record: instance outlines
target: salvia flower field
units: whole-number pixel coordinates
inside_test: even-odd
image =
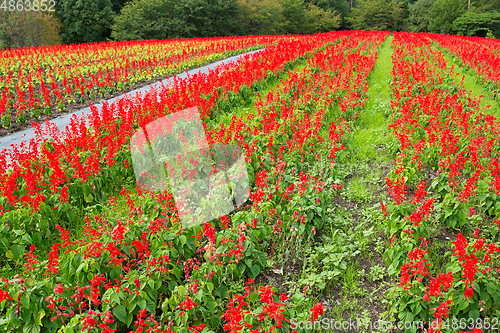
[[[36,139],[2,151],[0,158],[0,332],[250,332],[495,332],[500,330],[500,101],[500,43],[496,40],[445,35],[370,31],[340,31],[308,36],[267,36],[89,44],[5,51],[0,54],[0,110],[3,126],[39,119],[74,103],[95,102],[97,97],[132,87],[134,82],[149,81],[248,50],[261,50],[204,74],[193,75],[146,94],[121,98],[86,117],[75,117],[63,132],[53,124],[33,122]],[[144,189],[135,171],[131,137],[159,119],[189,109],[199,114],[209,147],[231,145],[241,151],[248,176],[246,201],[230,213],[188,228],[182,223],[175,191]],[[209,171],[176,167],[191,180]],[[165,159],[156,158],[166,174],[175,172]]]

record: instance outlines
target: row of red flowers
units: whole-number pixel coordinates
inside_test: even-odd
[[[401,320],[421,319],[432,323],[430,332],[447,331],[445,318],[466,318],[475,321],[497,316],[500,310],[498,306],[500,299],[499,267],[500,249],[494,241],[500,223],[497,219],[500,212],[496,207],[500,193],[498,173],[494,166],[498,164],[499,140],[499,121],[479,108],[479,98],[474,98],[459,84],[455,84],[456,73],[447,64],[442,53],[432,48],[429,40],[422,34],[395,33],[393,61],[393,83],[392,122],[389,127],[400,141],[400,152],[396,160],[396,169],[386,180],[393,201],[387,206],[382,205],[388,219],[388,232],[392,237],[392,245],[385,255],[392,272],[399,272],[399,286],[394,289],[391,305]],[[432,267],[429,261],[430,246],[436,246],[438,232],[447,228],[458,233],[444,265],[438,268]],[[414,195],[408,199],[408,187],[414,187]],[[429,180],[424,173],[437,173]]]
[[[206,38],[183,40],[143,41],[100,43],[31,48],[20,51],[8,50],[0,52],[0,116],[4,127],[8,128],[11,121],[25,122],[27,115],[36,120],[42,112],[50,116],[54,108],[62,111],[70,103],[82,103],[110,93],[127,89],[131,85],[141,81],[161,78],[194,66],[240,50],[272,44],[278,39],[274,36],[257,36],[251,37]],[[12,110],[16,115],[15,119],[11,119]]]
[[[160,103],[152,94],[136,100],[123,100],[91,115],[91,128],[86,128],[85,119],[75,120],[66,133],[60,135],[48,126],[52,139],[42,139],[42,128],[38,127],[39,139],[10,153],[11,163],[3,163],[2,189],[3,231],[23,231],[35,243],[37,230],[48,240],[48,259],[33,245],[24,256],[23,271],[11,279],[4,279],[1,287],[2,309],[8,319],[6,330],[22,326],[52,330],[57,327],[110,332],[134,324],[136,331],[201,331],[208,326],[217,327],[223,314],[216,307],[217,302],[232,299],[227,312],[242,309],[244,299],[222,285],[248,276],[254,278],[266,265],[266,234],[274,238],[296,226],[302,237],[317,227],[305,212],[290,212],[268,207],[274,197],[283,200],[297,200],[305,196],[317,196],[317,202],[324,202],[321,179],[305,170],[296,170],[288,160],[302,161],[329,158],[334,161],[336,152],[342,147],[341,137],[349,128],[348,122],[363,105],[367,88],[366,79],[375,62],[375,50],[387,33],[347,32],[284,40],[252,57],[205,75],[194,76],[160,92]],[[128,189],[102,194],[108,182],[133,178],[129,168],[130,160],[124,149],[137,124],[143,125],[167,113],[198,104],[204,120],[215,119],[249,87],[270,76],[282,72],[285,64],[313,51],[309,66],[320,71],[306,69],[291,73],[280,89],[256,100],[254,112],[245,117],[234,117],[228,127],[207,124],[210,142],[234,142],[244,146],[247,160],[257,181],[252,196],[254,209],[221,219],[216,226],[209,224],[189,229],[180,228],[171,193],[147,193],[123,183]],[[290,328],[283,314],[301,316],[306,320],[317,319],[323,308],[319,305],[305,311],[293,310],[284,303],[286,295],[277,300],[269,286],[264,286],[256,293],[247,292],[246,297],[261,296],[261,305],[252,306],[254,319],[243,316],[248,329],[261,331]],[[82,235],[69,231],[77,216],[61,218],[61,212],[74,212],[73,207],[83,207],[86,216]],[[323,120],[326,113],[339,112],[338,120],[327,125]],[[233,331],[236,317],[225,316],[228,331]],[[56,226],[58,239],[54,239],[53,222],[66,222]],[[15,258],[18,247],[14,244],[9,253]],[[99,202],[104,211],[95,209],[94,201]],[[330,42],[337,42],[323,49],[318,48]],[[284,179],[284,173],[290,174],[291,180]],[[162,316],[154,316],[160,308]]]
[[[500,46],[499,40],[485,38],[458,36],[443,35],[437,34],[425,34],[428,38],[436,42],[442,47],[448,50],[459,59],[466,66],[471,69],[481,77],[487,85],[492,86],[493,94],[498,98],[498,92],[500,88],[500,53],[498,53]]]

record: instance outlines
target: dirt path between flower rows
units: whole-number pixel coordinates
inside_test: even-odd
[[[330,318],[340,320],[339,316],[342,312],[343,320],[358,320],[376,322],[382,319],[381,314],[386,311],[387,301],[384,294],[393,283],[387,273],[386,264],[382,259],[386,238],[383,232],[384,228],[383,222],[376,218],[381,213],[380,204],[387,196],[387,192],[384,179],[392,168],[395,152],[393,148],[396,143],[394,137],[388,130],[388,119],[391,113],[392,54],[394,49],[390,46],[394,36],[388,36],[378,51],[377,61],[368,79],[369,88],[367,92],[368,99],[365,104],[364,111],[360,113],[352,132],[345,143],[346,148],[351,154],[350,172],[345,181],[345,190],[341,193],[343,197],[337,204],[352,212],[351,222],[354,232],[369,239],[368,247],[372,249],[368,256],[357,258],[358,286],[351,284],[349,279],[344,279],[344,285],[336,291],[336,297],[330,299]],[[354,332],[362,332],[364,327],[358,327]],[[360,221],[366,221],[361,228]],[[374,228],[370,235],[370,228]]]

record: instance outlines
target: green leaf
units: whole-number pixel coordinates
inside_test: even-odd
[[[12,253],[12,254],[16,260],[20,259],[24,253],[24,247],[20,245],[16,244],[14,245],[12,245],[10,249]]]
[[[174,267],[173,271],[174,275],[178,278],[177,279],[181,280],[180,279],[181,272],[180,269],[176,266],[177,267]]]
[[[42,235],[39,233],[35,233],[32,237],[33,243],[36,245],[34,246],[38,246],[42,240]]]
[[[169,308],[168,310],[169,303],[169,299],[166,298],[163,302],[161,306],[162,311],[164,312],[168,312]]]
[[[132,315],[133,314],[128,314],[126,318],[126,323],[127,327],[130,326],[130,325],[132,322],[134,318]]]
[[[31,294],[27,293],[25,294],[21,297],[21,301],[20,299],[22,305],[27,309],[29,308],[30,299],[30,295]]]
[[[220,317],[216,314],[211,317],[210,321],[213,327],[218,327],[220,323]]]
[[[37,325],[34,322],[30,322],[25,325],[24,325],[23,329],[23,333],[38,333],[41,331],[41,327]]]
[[[220,287],[216,289],[215,293],[221,298],[225,298],[227,294],[228,288],[226,286],[222,285]]]
[[[252,261],[251,259],[247,259],[246,258],[245,263],[248,267],[249,268],[253,267],[252,266]]]
[[[168,302],[169,305],[172,310],[178,305],[178,302],[176,301],[174,296],[171,296]]]
[[[487,290],[490,295],[492,295],[496,292],[497,288],[496,285],[491,282],[489,282],[486,286]]]
[[[45,315],[45,310],[43,309],[39,309],[38,313],[36,316],[34,313],[34,319],[36,324],[42,326],[41,320]]]
[[[117,318],[122,322],[124,323],[126,322],[127,312],[127,311],[124,305],[119,305],[112,310],[113,315]]]
[[[478,319],[479,317],[479,311],[476,309],[471,309],[471,311],[469,311],[469,317],[474,319]]]
[[[0,238],[0,243],[6,248],[8,249],[10,247],[10,243],[8,239],[6,238],[2,238],[1,240]]]
[[[206,306],[211,312],[216,308],[217,304],[216,302],[210,301],[205,303]]]
[[[128,310],[130,313],[133,312],[136,307],[138,303],[138,301],[136,300],[132,300],[134,301],[131,301],[129,305]]]
[[[182,247],[185,243],[186,245],[187,238],[186,240],[186,236],[182,235],[179,237]]]
[[[259,274],[261,270],[260,266],[256,265],[253,265],[251,269],[250,268],[249,276],[251,279],[255,279],[258,274]]]

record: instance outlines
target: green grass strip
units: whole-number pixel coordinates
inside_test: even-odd
[[[392,91],[391,86],[392,78],[391,74],[393,65],[391,57],[393,52],[391,45],[394,36],[389,36],[380,47],[378,54],[377,61],[368,79],[369,87],[367,93],[368,99],[364,107],[364,111],[359,114],[355,129],[349,137],[347,149],[352,149],[356,152],[350,156],[355,160],[368,162],[375,160],[382,162],[392,161],[393,155],[380,153],[395,145],[394,139],[390,132],[387,130],[388,118],[391,112],[390,100]]]
[[[455,56],[451,56],[448,50],[438,47],[436,48],[444,54],[444,58],[448,63],[450,67],[454,65],[454,72],[459,73],[454,79],[458,85],[464,76],[463,86],[467,91],[471,91],[471,96],[476,97],[483,95],[480,104],[481,107],[484,108],[488,105],[491,107],[487,109],[487,113],[496,117],[500,117],[500,103],[494,99],[490,92],[480,83],[477,82],[482,79],[476,74],[470,74],[463,66],[462,62]]]

